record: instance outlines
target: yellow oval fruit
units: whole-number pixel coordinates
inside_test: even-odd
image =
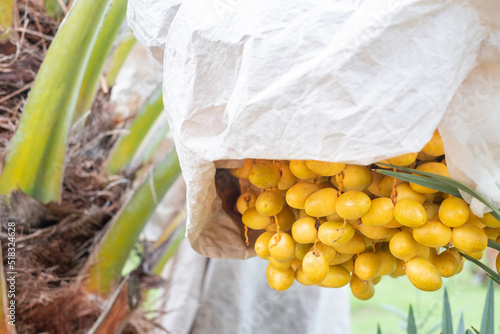
[[[341,253],[337,252],[335,256],[333,258],[329,263],[331,265],[336,265],[341,264],[346,262],[353,257],[353,254],[349,254]]]
[[[318,283],[320,282],[328,275],[329,265],[324,254],[319,251],[313,252],[309,251],[305,256],[302,263],[302,269],[305,275],[311,282]]]
[[[451,227],[457,227],[462,225],[466,223],[469,218],[469,207],[467,203],[463,199],[456,197],[451,197],[443,200],[440,206],[438,211],[439,219],[444,225]]]
[[[346,192],[349,191],[360,191],[365,189],[369,187],[372,182],[372,175],[370,170],[368,167],[356,165],[346,165],[342,172],[342,175],[336,175],[335,180],[338,185],[342,179],[342,190]]]
[[[439,219],[438,213],[439,209],[439,205],[434,203],[428,202],[427,201],[423,203],[423,206],[426,212],[427,218],[427,219],[431,219],[435,220]]]
[[[374,240],[378,240],[386,238],[389,235],[390,229],[383,226],[367,226],[366,224],[362,223],[358,225],[358,229],[363,235]]]
[[[250,208],[245,211],[242,216],[242,222],[247,226],[252,229],[258,230],[266,228],[266,227],[272,223],[271,217],[259,214],[255,207],[254,208]]]
[[[279,262],[274,259],[275,258],[269,257],[268,259],[271,265],[275,268],[279,270],[284,271],[291,267],[292,263],[292,260],[285,262]]]
[[[487,226],[491,228],[500,228],[500,221],[499,221],[490,213],[485,213],[482,218],[479,218],[482,223]]]
[[[336,213],[326,216],[327,221],[342,221],[343,223],[344,219],[344,218],[341,217]]]
[[[394,204],[392,202],[389,198],[376,198],[371,201],[371,204],[368,210],[361,218],[363,224],[370,226],[380,226],[385,225],[391,222],[394,216],[393,215]]]
[[[300,265],[301,267],[302,261],[296,258],[293,258],[291,262],[291,267],[295,272]]]
[[[355,275],[352,275],[350,285],[351,291],[354,297],[355,297],[361,300],[367,300],[374,296],[374,291],[375,293],[373,282],[369,281],[362,280]]]
[[[293,283],[295,279],[295,273],[292,268],[288,268],[287,270],[283,271],[274,268],[270,263],[267,268],[267,279],[270,287],[276,290],[281,291],[287,290]]]
[[[398,202],[405,199],[408,199],[416,201],[421,204],[425,203],[426,198],[425,194],[418,193],[413,190],[408,183],[405,182],[400,184],[396,186],[395,191],[396,189],[396,202]]]
[[[440,289],[442,285],[442,279],[440,273],[432,263],[426,259],[418,257],[412,259],[406,263],[406,274],[413,285],[419,289],[425,291],[436,291]]]
[[[281,196],[277,192],[270,190],[268,190],[261,193],[257,198],[255,205],[256,210],[262,215],[267,216],[273,216],[278,214],[283,208],[284,202]]]
[[[329,246],[326,245],[320,242],[319,242],[309,248],[309,252],[312,251],[316,250],[321,252],[326,258],[329,264],[332,260],[333,260],[337,253],[333,247]]]
[[[301,244],[297,242],[295,244],[294,257],[302,261],[304,257],[309,251],[312,245],[313,244]]]
[[[431,139],[422,149],[422,153],[426,154],[433,157],[439,156],[444,154],[444,151],[443,142],[439,133],[437,129],[436,129],[433,134],[432,138]]]
[[[252,166],[249,173],[248,178],[251,183],[255,186],[259,188],[264,189],[271,188],[277,186],[280,178],[280,173],[278,167],[267,161],[259,161]]]
[[[466,252],[471,252],[471,253],[484,251],[487,246],[488,239],[484,231],[475,226],[467,223],[461,226],[452,229],[452,242],[455,247]]]
[[[495,240],[496,240],[500,232],[498,229],[499,228],[484,227],[483,229],[488,238],[488,239]]]
[[[304,205],[304,208],[307,214],[313,217],[324,217],[332,214],[336,212],[335,206],[337,199],[337,190],[333,188],[325,188],[317,191],[310,195],[307,199]]]
[[[406,275],[405,266],[406,261],[399,259],[397,259],[397,262],[395,270],[390,274],[388,275],[394,278],[398,278],[397,277]]]
[[[272,220],[272,217],[270,217],[272,222],[271,223],[270,225],[266,226],[267,227],[263,230],[267,232],[273,232],[274,234],[277,230],[277,227],[276,226]],[[281,232],[281,229],[280,230]]]
[[[377,253],[381,261],[381,264],[380,269],[378,275],[382,276],[391,274],[395,271],[397,264],[397,260],[390,252],[382,250],[378,251],[377,252]]]
[[[389,244],[390,251],[394,257],[407,261],[414,257],[417,254],[419,245],[417,241],[413,237],[411,232],[405,231],[401,231],[393,236]]]
[[[317,182],[316,183],[320,189],[330,188],[334,188],[334,187],[330,181],[328,180],[325,181]]]
[[[432,161],[436,161],[436,156],[429,155],[422,152],[419,152],[417,156],[417,160],[421,161],[422,162]]]
[[[398,222],[394,217],[389,223],[384,225],[384,227],[391,229],[396,229],[404,226]]]
[[[360,234],[356,233],[354,233],[354,234],[350,240],[346,243],[338,245],[339,244],[332,244],[332,247],[338,252],[348,254],[355,254],[362,253],[366,248],[366,244],[365,240]]]
[[[295,273],[296,279],[299,283],[303,285],[310,286],[317,284],[315,283],[310,281],[304,273],[302,267],[303,266],[299,266],[296,271]]]
[[[374,278],[371,281],[374,286],[376,285],[381,281],[382,277],[383,276],[378,276]]]
[[[289,261],[293,258],[295,251],[295,242],[289,234],[285,233],[275,233],[271,238],[268,245],[270,254],[271,258],[272,257],[279,262],[285,262]]]
[[[360,293],[364,292],[368,290],[372,284],[370,281],[361,279],[355,274],[354,273],[351,277],[350,285],[351,291],[355,291],[359,293]]]
[[[310,217],[309,214],[308,216],[304,209],[299,209],[301,210],[295,209],[298,210],[298,218],[309,217]]]
[[[354,272],[360,279],[365,280],[370,280],[378,275],[381,267],[381,259],[377,253],[370,252],[366,252],[359,255],[356,259],[354,263]]]
[[[241,179],[248,179],[248,177],[250,170],[253,165],[254,164],[252,159],[245,159],[242,167],[236,168],[230,170],[230,173],[234,176]]]
[[[375,290],[372,282],[372,286],[366,291],[362,293],[352,292],[353,296],[358,299],[361,300],[365,301],[370,299],[374,296]]]
[[[417,158],[418,153],[416,152],[412,152],[414,153],[409,153],[398,156],[388,159],[389,163],[396,166],[407,166],[413,163]]]
[[[322,284],[327,287],[335,288],[339,288],[348,284],[349,284],[350,280],[351,280],[350,273],[344,268],[340,266],[330,266],[329,269],[327,276],[323,279]]]
[[[275,233],[273,232],[263,232],[256,240],[254,246],[257,256],[263,259],[268,259],[270,255],[268,247],[269,241],[271,238]]]
[[[377,172],[373,171],[371,171],[372,177],[372,182],[367,189],[369,192],[378,197],[382,197],[384,195],[380,192],[379,188],[379,184],[381,180],[383,177],[383,175]]]
[[[355,231],[351,224],[346,224],[339,222],[333,222],[327,221],[319,226],[318,233],[318,237],[320,241],[326,245],[330,246],[344,244],[350,241],[353,236]]]
[[[416,241],[420,243],[429,247],[443,247],[447,245],[451,242],[452,234],[451,228],[443,224],[437,220],[428,220],[425,224],[419,227],[413,229],[413,236]]]
[[[463,250],[459,250],[463,253],[477,260],[481,260],[483,257],[485,253],[485,250],[480,251],[476,252],[468,252]]]
[[[389,243],[393,236],[399,232],[400,230],[396,228],[389,228],[389,232],[388,236],[387,236],[382,240],[380,240],[388,243]]]
[[[448,177],[450,176],[447,168],[445,164],[436,162],[427,162],[417,167],[416,170],[433,173],[436,174]],[[416,184],[410,182],[410,187],[415,191],[419,193],[428,194],[437,193],[438,191],[433,189]]]
[[[469,218],[466,223],[473,225],[481,229],[482,229],[487,226],[475,215],[474,215],[469,206]]]
[[[291,208],[286,205],[284,205],[282,209],[276,216],[281,231],[289,231],[291,228],[296,219],[295,218],[295,214]]]
[[[383,196],[386,197],[391,197],[391,196],[393,189],[394,182],[394,178],[389,176],[385,176],[380,180],[379,185],[379,189]],[[396,186],[403,182],[402,181],[398,179],[396,179]]]
[[[439,272],[442,277],[450,277],[456,274],[459,268],[460,261],[455,255],[445,251],[435,257],[432,262]]]
[[[331,176],[341,173],[345,166],[345,164],[343,163],[327,162],[321,161],[311,160],[307,160],[306,165],[310,170],[319,175],[326,176]]]
[[[381,160],[380,163],[375,163],[377,164],[375,165],[381,168],[388,169],[392,169],[389,167],[381,164],[381,163],[388,164],[389,164],[389,163],[388,159],[383,159],[385,160]]]
[[[350,273],[352,273],[354,270],[354,258],[350,258],[350,259],[344,262],[339,264],[339,266],[343,267],[345,269]]]
[[[371,205],[371,201],[368,195],[360,191],[347,191],[339,196],[336,203],[336,211],[342,218],[351,220],[359,218],[368,212]]]
[[[247,191],[249,192],[242,193],[238,198],[236,204],[237,211],[241,214],[242,214],[249,208],[255,207],[255,203],[257,198],[257,195],[252,191]]]
[[[419,202],[412,200],[407,199],[397,202],[393,210],[394,217],[398,222],[405,226],[412,227],[419,227],[425,224],[427,220],[426,212],[423,206]]]
[[[417,252],[415,256],[416,257],[428,258],[430,254],[430,248],[427,246],[423,245],[419,243],[418,242],[418,247]]]
[[[295,241],[302,244],[314,243],[318,235],[318,230],[316,229],[316,225],[317,219],[310,217],[305,217],[299,219],[293,223],[292,228],[292,236]]]
[[[282,163],[280,165],[280,173],[281,175],[277,185],[278,189],[282,190],[286,190],[288,189],[296,183],[297,179],[295,175],[291,172],[289,165]]]
[[[316,184],[312,183],[304,182],[299,182],[294,185],[287,190],[286,197],[286,201],[289,206],[293,208],[300,209],[304,209],[306,201],[308,197],[319,190],[319,188]]]
[[[311,179],[317,177],[318,175],[308,168],[306,164],[306,161],[302,160],[290,160],[289,167],[291,171],[297,178],[302,179]]]
[[[429,250],[429,254],[427,258],[432,264],[434,259],[438,254],[438,249],[433,247],[430,247]]]

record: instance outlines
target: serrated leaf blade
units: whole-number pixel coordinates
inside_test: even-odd
[[[465,328],[464,323],[463,313],[461,313],[461,314],[457,329],[456,334],[461,334],[465,332]]]
[[[417,329],[414,316],[412,305],[410,304],[408,316],[407,325],[407,333],[410,334],[417,334]]]
[[[481,334],[494,334],[494,316],[495,318],[494,311],[494,297],[493,284],[493,280],[490,279],[488,285],[483,315],[481,326]]]

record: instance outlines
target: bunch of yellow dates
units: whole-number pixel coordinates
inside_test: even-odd
[[[240,184],[246,184],[236,203],[236,208],[242,215],[242,221],[246,228],[263,231],[253,245],[258,256],[269,261],[267,277],[270,286],[277,290],[287,290],[295,280],[302,284],[337,288],[349,284],[354,296],[365,301],[374,295],[374,287],[384,275],[395,277],[406,275],[414,286],[424,291],[436,291],[442,286],[442,278],[456,275],[462,270],[464,261],[460,252],[480,259],[487,246],[488,238],[497,239],[500,231],[500,222],[487,213],[482,219],[474,215],[464,200],[417,184],[404,182],[376,172],[367,166],[309,160],[255,160],[247,159],[242,167],[230,170],[232,174],[240,179]],[[397,166],[405,166],[449,177],[441,139],[436,129],[432,139],[420,152],[395,157],[384,162]]]

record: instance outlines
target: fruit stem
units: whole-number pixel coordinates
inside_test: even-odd
[[[397,193],[396,187],[397,183],[397,179],[395,177],[393,182],[391,194],[391,199],[394,205],[395,203],[396,205]],[[397,171],[394,167],[393,170],[395,172]]]
[[[247,208],[248,206],[248,205],[251,199],[250,187],[247,187],[247,189],[245,199],[246,204],[247,202]]]
[[[339,175],[339,180],[338,184],[339,182],[338,188],[337,197],[340,197],[341,193],[342,195],[343,182],[344,174],[345,173],[341,172],[337,175]]]
[[[344,232],[345,232],[345,227],[347,223],[347,221],[344,217],[344,224],[342,226],[342,232],[340,236],[336,239],[332,241],[332,243],[337,241],[342,237]]]
[[[248,230],[248,226],[245,225],[244,228],[245,228],[244,232],[245,236],[245,243],[247,247],[249,245]]]
[[[279,237],[280,235],[280,229],[279,222],[277,216],[278,215],[274,215],[275,222],[276,226],[276,232],[278,235]]]

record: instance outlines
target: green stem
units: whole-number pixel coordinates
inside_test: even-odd
[[[110,223],[110,227],[97,246],[89,262],[84,270],[84,274],[88,273],[88,278],[85,283],[85,287],[88,291],[104,295],[110,292],[113,286],[120,278],[120,274],[132,249],[145,225],[154,212],[157,205],[180,174],[180,168],[176,152],[174,148],[154,170],[152,180],[146,180],[138,189],[130,200]]]
[[[132,49],[136,43],[136,40],[130,32],[127,32],[124,37],[120,39],[115,49],[110,56],[105,77],[106,84],[109,88],[114,85],[119,72]]]
[[[73,119],[73,123],[81,117],[86,112],[90,109],[94,101],[99,82],[99,78],[102,73],[104,66],[112,48],[113,44],[126,16],[127,0],[113,0],[108,13],[106,16],[92,51],[82,83],[75,109],[75,114]]]
[[[160,86],[152,94],[144,105],[139,111],[129,128],[129,133],[121,138],[115,147],[108,161],[107,170],[110,175],[116,174],[120,171],[128,167],[141,143],[146,136],[156,120],[164,108],[162,98],[162,91]]]
[[[0,178],[0,194],[6,195],[18,187],[29,195],[43,202],[58,201],[60,196],[67,141],[71,121],[84,74],[95,42],[109,4],[111,0],[78,0],[69,12],[65,23],[61,25],[40,68],[32,88],[18,128],[13,138],[9,152],[6,158],[3,172]]]

